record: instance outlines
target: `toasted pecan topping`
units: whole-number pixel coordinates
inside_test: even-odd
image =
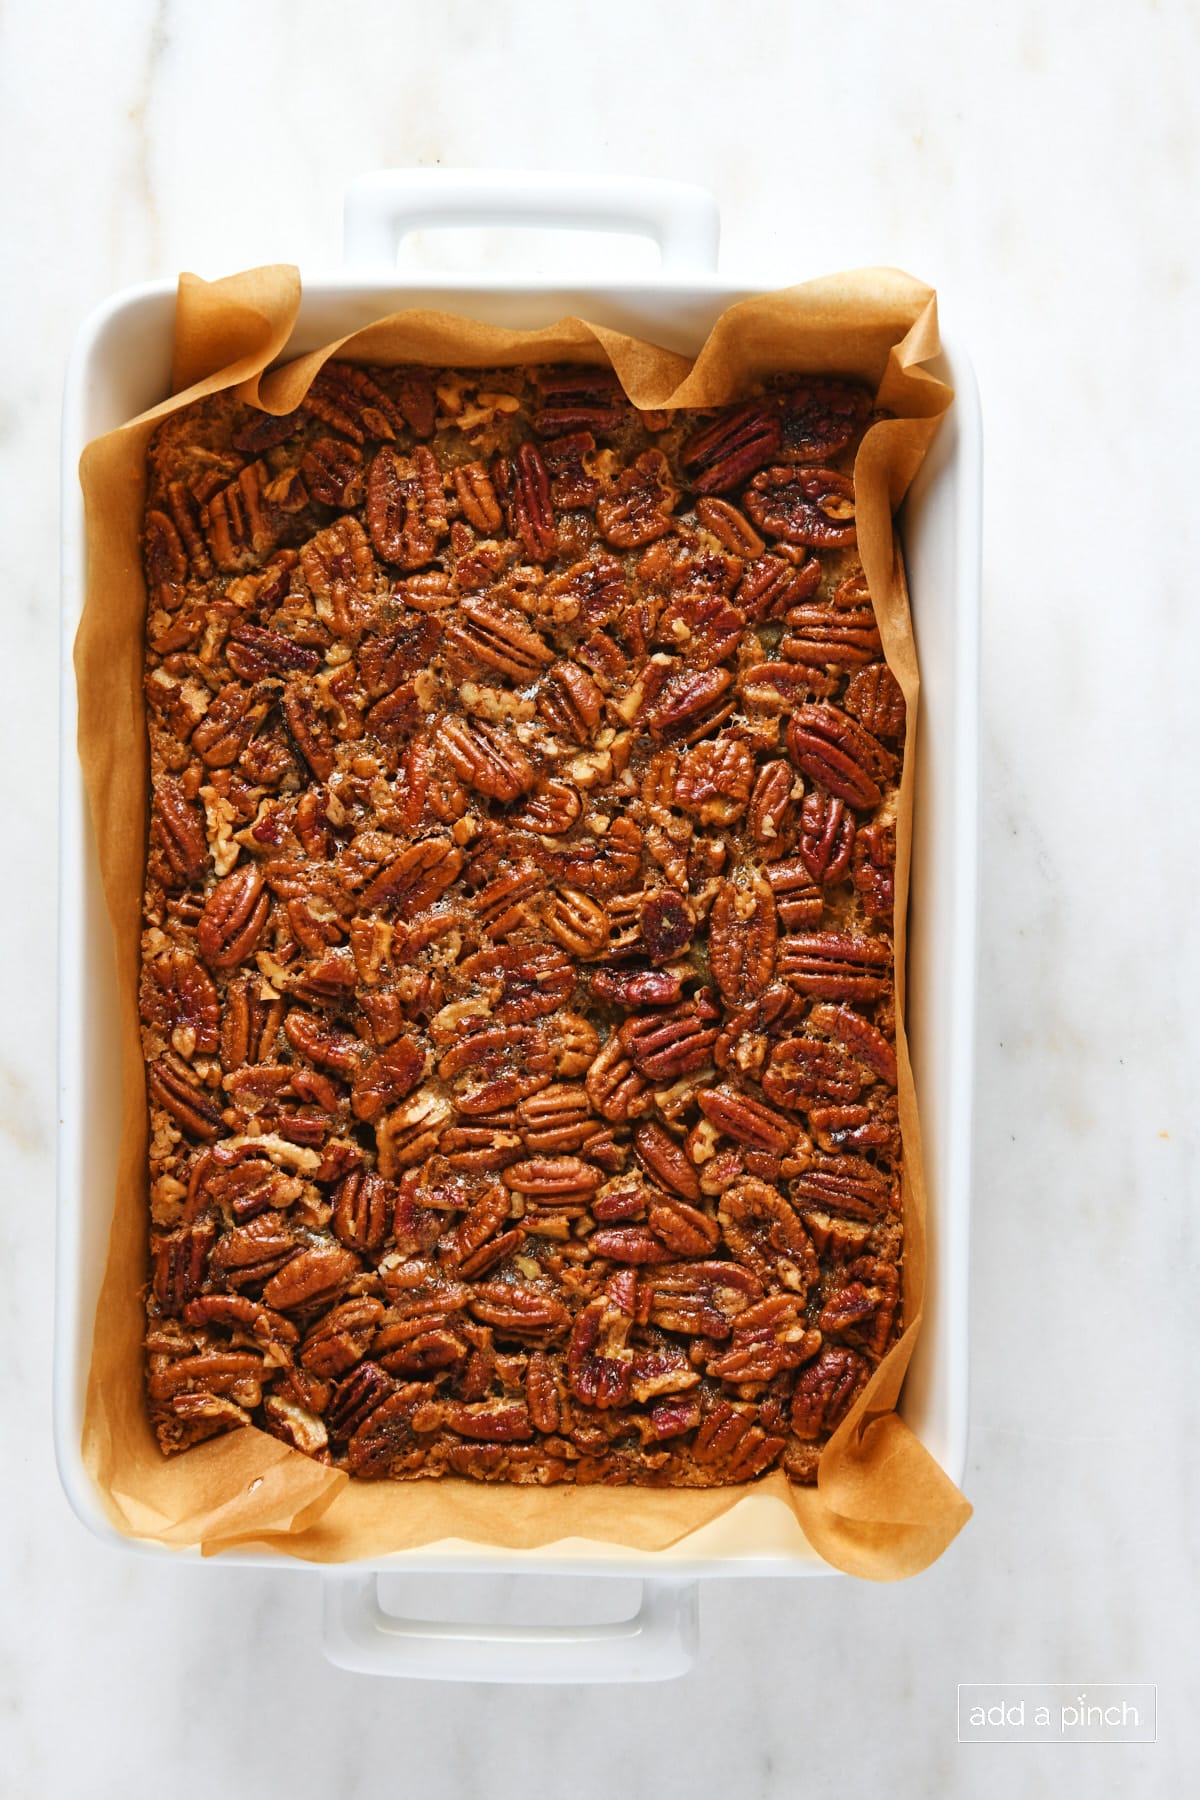
[[[856,555],[852,467],[872,401],[858,383],[792,374],[724,409],[640,416],[610,370],[578,365],[483,371],[366,367],[333,359],[286,419],[216,396],[172,416],[151,443],[144,541],[152,782],[140,999],[150,1112],[149,1408],[164,1452],[250,1423],[358,1479],[454,1475],[483,1480],[707,1486],[755,1479],[777,1464],[802,1481],[894,1338],[900,1315],[900,1168],[893,965],[895,804],[906,715]]]

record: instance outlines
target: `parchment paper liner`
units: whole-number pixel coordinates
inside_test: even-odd
[[[894,1410],[919,1323],[925,1269],[922,1159],[911,1071],[901,1026],[899,1104],[906,1150],[904,1279],[906,1329],[824,1452],[816,1488],[796,1488],[777,1472],[750,1486],[697,1491],[563,1486],[537,1489],[454,1480],[364,1483],[324,1468],[257,1429],[240,1430],[164,1461],[146,1420],[141,1345],[147,1249],[145,1089],[136,1000],[148,781],[142,689],[145,596],[138,543],[145,491],[144,450],[158,419],[193,400],[225,388],[275,414],[295,408],[324,359],[338,351],[358,361],[476,367],[546,361],[610,362],[631,399],[643,408],[716,404],[737,400],[757,377],[785,370],[852,374],[870,383],[894,418],[869,430],[855,463],[859,544],[887,656],[908,703],[908,734],[899,802],[897,971],[902,983],[918,681],[910,617],[892,519],[952,395],[921,366],[939,350],[934,292],[897,270],[866,270],[739,302],[720,315],[696,361],[575,318],[526,333],[420,309],[399,313],[280,367],[301,300],[297,270],[269,266],[210,284],[185,274],[178,285],[172,398],[87,446],[80,463],[88,534],[87,596],[74,652],[79,688],[79,749],[97,837],[102,882],[113,925],[119,988],[123,1110],[111,1237],[98,1309],[85,1413],[83,1456],[115,1527],[127,1534],[214,1552],[249,1542],[317,1563],[367,1558],[448,1539],[522,1549],[582,1538],[644,1551],[675,1545],[753,1495],[781,1500],[818,1553],[841,1570],[877,1580],[914,1574],[937,1558],[971,1514],[969,1505]]]

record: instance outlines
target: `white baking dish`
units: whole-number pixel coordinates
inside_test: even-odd
[[[906,1421],[956,1483],[966,1461],[967,1279],[975,972],[977,715],[981,438],[975,383],[965,354],[952,344],[938,369],[958,394],[906,503],[901,519],[922,675],[909,960],[909,1031],[922,1123],[929,1196],[929,1255],[925,1321],[900,1402]],[[537,326],[572,312],[694,354],[722,308],[756,290],[716,276],[717,214],[710,195],[674,183],[395,170],[365,177],[346,196],[346,272],[306,282],[290,354],[303,352],[396,309],[416,305],[464,312],[502,324]],[[446,1679],[564,1682],[659,1679],[685,1670],[695,1647],[697,1578],[832,1573],[804,1542],[785,1507],[756,1498],[671,1550],[641,1554],[579,1539],[533,1551],[487,1551],[451,1541],[326,1573],[325,1649],[344,1668]],[[77,712],[71,652],[83,600],[86,544],[77,466],[85,442],[162,399],[168,392],[176,285],[164,281],[126,290],[95,311],[80,333],[69,368],[64,406],[59,1159],[55,1431],[60,1473],[73,1509],[100,1538],[147,1555],[197,1557],[114,1532],[83,1467],[80,1446],[83,1405],[97,1297],[109,1229],[120,1102],[111,944],[75,747]],[[524,225],[642,233],[658,240],[663,268],[654,282],[550,282],[491,277],[399,278],[394,267],[399,239],[414,228],[449,225]],[[554,1628],[435,1624],[398,1619],[378,1606],[378,1575],[512,1573],[641,1577],[642,1608],[624,1624]],[[235,1557],[251,1565],[304,1567],[264,1551]]]

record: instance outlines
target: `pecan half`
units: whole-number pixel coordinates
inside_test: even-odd
[[[223,971],[234,968],[249,957],[258,943],[270,913],[271,897],[265,888],[261,872],[256,865],[244,864],[219,881],[209,894],[196,928],[197,945],[203,958],[212,968]]]
[[[695,1261],[654,1269],[644,1278],[649,1296],[648,1321],[663,1329],[722,1340],[730,1336],[736,1319],[763,1296],[762,1284],[754,1273],[735,1262]]]
[[[877,1356],[882,1354],[890,1338],[899,1299],[899,1274],[894,1265],[872,1257],[862,1257],[849,1264],[844,1271],[845,1280],[827,1298],[818,1319],[821,1330],[828,1336],[836,1336]]]
[[[747,567],[734,596],[736,604],[750,622],[761,623],[783,618],[793,608],[804,604],[819,588],[821,577],[820,559],[813,555],[799,566],[777,554],[764,554]]]
[[[826,666],[833,665],[844,667],[868,664],[881,653],[882,646],[872,610],[850,612],[831,607],[802,605],[791,608],[787,616],[789,629],[779,644],[780,654],[787,660]]]
[[[210,855],[202,818],[197,809],[186,797],[180,783],[169,776],[162,776],[157,783],[151,822],[151,839],[161,848],[174,879],[171,885],[187,886],[200,879],[208,871]]]
[[[402,908],[407,916],[413,916],[432,904],[458,876],[463,864],[463,852],[448,838],[431,838],[409,846],[371,881],[363,892],[363,902],[367,907]]]
[[[656,449],[642,452],[614,481],[597,502],[596,521],[602,536],[615,547],[626,550],[646,545],[665,535],[671,528],[673,510],[679,498],[679,491],[672,481],[666,458]]]
[[[463,781],[476,791],[503,802],[512,801],[532,787],[536,778],[534,767],[511,733],[483,721],[452,717],[443,722],[439,731],[438,741],[449,762]]]
[[[589,742],[599,722],[603,709],[604,697],[592,676],[578,664],[571,661],[562,661],[553,666],[542,685],[538,700],[538,710],[553,730],[581,744]]]
[[[453,472],[453,483],[463,517],[480,532],[489,537],[498,534],[503,525],[503,513],[487,467],[483,462],[476,461],[457,467]]]
[[[733,697],[729,692],[734,680],[732,672],[722,667],[706,670],[684,671],[670,678],[653,704],[644,711],[643,721],[656,739],[678,739],[688,744],[717,728],[733,711]]]
[[[861,1001],[876,999],[886,990],[890,975],[892,955],[890,945],[883,939],[857,937],[847,932],[831,931],[782,937],[779,941],[777,963],[779,976],[805,994],[830,1000]]]
[[[309,493],[318,503],[342,510],[349,510],[361,505],[366,493],[362,452],[352,444],[335,437],[321,436],[309,444],[301,461],[300,470]]]
[[[285,1313],[298,1308],[327,1302],[340,1292],[360,1269],[359,1258],[349,1250],[333,1245],[322,1244],[298,1251],[279,1272],[272,1276],[263,1289],[263,1300],[269,1307]]]
[[[618,380],[610,370],[580,366],[542,368],[534,375],[542,404],[531,421],[540,436],[553,438],[580,431],[607,432],[617,424],[624,409],[624,395]]]
[[[700,1198],[700,1187],[695,1171],[683,1149],[657,1121],[651,1119],[639,1126],[634,1134],[634,1145],[640,1159],[653,1176],[667,1188],[684,1199],[694,1201]]]
[[[826,468],[779,466],[764,470],[753,478],[743,496],[745,508],[758,527],[772,537],[789,543],[827,549],[852,545],[857,542],[853,482],[850,477]]]
[[[729,1005],[739,1005],[757,996],[767,985],[774,970],[778,931],[774,895],[768,882],[759,877],[744,887],[729,881],[721,881],[711,911],[709,925],[709,963],[723,998]]]
[[[221,1011],[217,989],[201,965],[186,951],[175,949],[159,956],[145,966],[140,991],[140,1012],[143,1022],[162,1031],[176,1051],[188,1061],[194,1055],[212,1055],[218,1047]]]
[[[854,717],[876,738],[902,738],[905,731],[906,711],[903,693],[894,675],[885,663],[874,663],[854,673],[848,684],[843,703],[846,711]]]
[[[634,1017],[624,1022],[617,1035],[621,1045],[641,1073],[656,1082],[668,1082],[704,1066],[710,1059],[717,1032],[714,1020],[720,1016],[711,1001],[702,996],[668,1012]]]
[[[701,824],[731,825],[745,810],[749,799],[754,770],[753,754],[746,744],[734,738],[719,737],[715,740],[699,743],[687,751],[680,761],[674,792],[675,804],[697,817]]]
[[[825,705],[802,706],[791,718],[788,729],[788,747],[796,764],[827,791],[855,808],[877,807],[882,797],[877,780],[895,773],[895,758],[873,736],[838,708]]]
[[[814,378],[789,390],[781,396],[782,452],[803,463],[833,458],[848,446],[870,416],[872,401],[869,391],[859,383],[842,379]]]
[[[402,411],[365,371],[347,363],[330,360],[318,371],[302,403],[302,408],[345,437],[360,445],[372,438],[391,441],[404,429],[405,419]]]
[[[588,1098],[593,1108],[605,1119],[619,1123],[644,1115],[654,1108],[654,1097],[648,1082],[635,1068],[631,1056],[627,1053],[618,1033],[614,1033],[599,1052],[587,1074],[585,1085]]]
[[[852,865],[852,881],[862,900],[864,910],[869,918],[892,919],[895,900],[895,830],[889,825],[876,821],[859,828],[855,842]]]
[[[841,798],[812,789],[804,796],[801,814],[800,858],[814,882],[830,884],[840,880],[849,868],[855,835],[854,821]]]
[[[332,1227],[339,1241],[348,1249],[365,1254],[379,1251],[389,1235],[396,1203],[396,1191],[392,1184],[373,1172],[360,1169],[349,1173],[336,1187]]]
[[[815,882],[804,858],[788,858],[771,864],[764,872],[782,923],[788,930],[819,924],[824,908],[824,899],[821,888]]]
[[[752,1177],[733,1182],[721,1195],[718,1212],[722,1233],[731,1255],[765,1281],[775,1281],[803,1296],[818,1277],[818,1261],[806,1231],[792,1205],[773,1187]]]
[[[818,1038],[798,1037],[785,1040],[774,1046],[762,1078],[763,1091],[778,1104],[795,1108],[818,1098],[852,1102],[857,1099],[862,1083],[851,1059],[840,1046]]]
[[[208,768],[225,768],[234,764],[246,749],[268,710],[267,702],[239,683],[230,683],[219,690],[192,734],[192,745]]]
[[[587,1304],[576,1317],[567,1351],[566,1363],[571,1391],[582,1403],[602,1409],[625,1405],[631,1397],[634,1371],[634,1351],[628,1342],[636,1307],[636,1278],[631,1271],[612,1277],[601,1294]]]
[[[582,803],[578,791],[568,783],[554,779],[540,781],[535,791],[525,805],[512,815],[513,824],[519,829],[531,831],[543,837],[563,836],[577,821],[582,810]]]
[[[546,562],[554,556],[558,547],[558,538],[550,492],[549,478],[544,461],[536,446],[528,442],[521,445],[516,454],[513,483],[512,514],[512,530],[533,562]]]
[[[366,1356],[384,1315],[384,1307],[378,1299],[362,1296],[337,1305],[310,1327],[303,1340],[300,1351],[300,1362],[305,1369],[326,1380],[336,1380],[345,1375]]]
[[[798,1300],[792,1295],[779,1294],[770,1296],[746,1311],[736,1320],[728,1347],[719,1354],[708,1358],[705,1371],[712,1377],[738,1383],[766,1382],[811,1360],[823,1344],[820,1332],[807,1326]]]
[[[765,548],[764,541],[754,530],[750,523],[738,509],[727,501],[713,498],[704,498],[697,502],[695,510],[698,521],[712,534],[729,554],[748,561],[760,555]]]
[[[604,908],[585,894],[568,886],[550,890],[542,904],[540,915],[542,923],[562,947],[582,960],[589,960],[603,954],[609,942],[609,920]]]
[[[159,1241],[153,1253],[152,1294],[159,1310],[168,1315],[180,1315],[200,1292],[206,1280],[208,1261],[217,1233],[216,1223],[207,1220],[188,1226]]]
[[[456,616],[445,631],[445,645],[453,660],[467,668],[478,666],[494,669],[526,683],[555,660],[555,654],[538,634],[515,613],[490,601],[468,596],[459,603]]]
[[[791,1183],[791,1191],[799,1206],[813,1205],[823,1210],[859,1219],[874,1220],[883,1216],[899,1202],[893,1179],[862,1158],[852,1156],[816,1157],[811,1166]]]
[[[721,1084],[696,1096],[702,1114],[721,1132],[752,1149],[778,1154],[785,1152],[794,1144],[799,1134],[796,1124],[740,1089],[728,1084]]]
[[[792,1431],[802,1440],[813,1441],[825,1437],[841,1424],[868,1376],[870,1367],[865,1358],[853,1350],[830,1344],[824,1348],[818,1358],[798,1376],[792,1398],[790,1420]]]
[[[684,442],[679,454],[680,467],[690,486],[699,494],[718,494],[730,491],[746,477],[777,455],[782,443],[782,428],[777,410],[758,401],[725,412]]]
[[[440,466],[430,450],[418,444],[409,458],[400,457],[387,446],[379,451],[371,463],[367,484],[366,519],[371,541],[380,557],[405,569],[418,569],[431,562],[440,540],[448,534],[449,524]]]
[[[561,1336],[571,1322],[570,1312],[549,1289],[515,1281],[497,1279],[474,1284],[468,1304],[473,1316],[492,1328],[499,1336],[545,1344]]]
[[[263,491],[268,471],[262,461],[246,465],[233,483],[211,496],[205,511],[205,530],[213,561],[222,572],[233,573],[254,567],[274,548],[276,539]]]
[[[348,514],[313,536],[300,552],[300,565],[305,580],[314,598],[318,616],[337,636],[349,636],[357,630],[367,617],[375,585],[376,568],[369,540],[357,518]]]

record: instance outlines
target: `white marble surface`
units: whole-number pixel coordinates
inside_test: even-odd
[[[7,1374],[0,1621],[0,1790],[15,1796],[376,1795],[850,1795],[1165,1794],[1183,1791],[1197,1766],[1195,1284],[1196,707],[1197,128],[1200,16],[1189,0],[1134,4],[772,3],[469,3],[113,0],[109,7],[11,0],[0,18],[0,117],[6,366],[0,402],[6,777],[0,1321]],[[976,1519],[936,1569],[904,1586],[713,1584],[702,1595],[702,1655],[690,1678],[665,1688],[537,1691],[392,1685],[331,1670],[319,1655],[317,1580],[307,1575],[148,1565],[101,1549],[71,1517],[55,1478],[49,1433],[52,1210],[57,424],[64,356],[84,311],[119,286],[188,266],[210,276],[273,258],[328,268],[339,255],[341,186],[371,166],[441,163],[686,176],[720,196],[725,270],[777,283],[857,262],[895,262],[932,281],[979,370],[987,435],[982,824],[983,856],[970,1491]],[[1159,1744],[1142,1748],[957,1747],[954,1684],[977,1681],[1158,1682]],[[242,76],[222,94],[217,79],[236,58]]]

